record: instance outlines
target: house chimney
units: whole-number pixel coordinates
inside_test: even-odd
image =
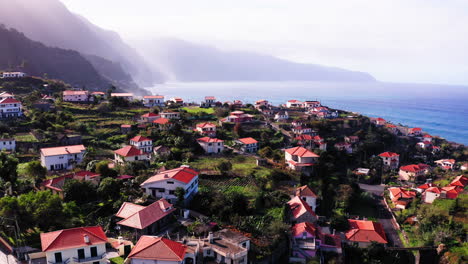
[[[209,232],[208,237],[209,243],[213,243],[214,239],[213,237],[213,233],[211,232]]]
[[[169,178],[168,174],[166,174],[165,173],[164,178]]]
[[[181,168],[190,168],[190,166],[188,165],[181,165]]]
[[[87,235],[82,236],[84,237],[84,242],[87,244],[91,243],[90,242],[89,236]]]

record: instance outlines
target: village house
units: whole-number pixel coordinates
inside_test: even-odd
[[[321,107],[314,107],[309,109],[308,114],[316,117],[319,119],[330,119],[337,118],[339,115],[340,114],[336,111],[332,111],[327,107],[319,106]]]
[[[103,98],[105,98],[106,94],[106,93],[98,91],[93,91],[95,92],[91,92],[91,96],[95,96]]]
[[[440,148],[439,146],[432,146],[432,152],[431,153],[435,155],[435,154],[439,153],[441,149]]]
[[[15,98],[13,94],[6,92],[1,92],[0,95],[0,101],[4,99],[9,99],[7,98],[13,99]]]
[[[301,199],[307,203],[312,209],[315,213],[317,196],[307,185],[305,185],[297,188],[296,188],[295,192],[295,196],[299,197]]]
[[[468,177],[467,177],[463,175],[458,175],[450,184],[450,186],[457,186],[463,188],[468,184]]]
[[[445,170],[453,170],[456,162],[454,159],[442,159],[434,162],[437,166]]]
[[[224,141],[216,138],[204,137],[197,139],[198,144],[203,148],[206,153],[211,154],[222,153],[224,150]]]
[[[424,202],[425,203],[433,203],[434,200],[441,196],[441,190],[439,187],[433,186],[434,187],[430,187],[425,190],[422,195],[422,199]]]
[[[163,198],[147,206],[138,205],[128,202],[124,202],[115,216],[121,219],[117,224],[123,229],[129,231],[134,232],[136,238],[145,235],[150,235],[155,234],[172,222],[173,214],[176,209],[168,202]]]
[[[284,122],[288,120],[289,119],[289,115],[287,111],[280,111],[275,114],[274,119],[277,122]]]
[[[170,148],[165,146],[160,145],[155,147],[154,146],[153,153],[154,158],[164,158],[168,157],[171,153]]]
[[[2,78],[21,78],[26,77],[26,73],[22,72],[2,72],[1,77]]]
[[[266,116],[269,117],[274,116],[275,114],[275,110],[268,108],[261,110],[261,113]]]
[[[0,151],[14,152],[16,149],[16,140],[13,138],[0,138]]]
[[[93,227],[81,227],[61,230],[40,234],[41,243],[43,252],[45,252],[47,263],[52,263],[56,264],[61,263],[81,263],[104,264],[108,263],[106,255],[106,248],[107,238],[103,230],[100,226],[95,226]]]
[[[161,112],[159,113],[161,117],[161,118],[170,119],[180,119],[180,113],[178,112]]]
[[[290,218],[289,221],[294,224],[296,223],[309,222],[314,223],[317,221],[318,217],[306,201],[305,201],[298,196],[293,197],[288,203],[289,213]]]
[[[164,97],[163,95],[153,95],[149,96],[144,96],[143,98],[143,102],[144,106],[149,107],[163,107],[165,106]]]
[[[417,145],[419,147],[423,149],[430,149],[432,147],[432,143],[429,141],[420,141],[422,142],[418,142]]]
[[[418,137],[422,135],[422,133],[423,133],[421,128],[415,127],[417,128],[407,128],[407,135],[410,136]]]
[[[156,120],[160,118],[160,116],[161,115],[150,112],[145,114],[144,114],[140,117],[140,121],[143,123],[152,123]]]
[[[132,125],[128,124],[122,124],[121,127],[121,132],[122,134],[126,134],[130,133],[132,129]]]
[[[374,242],[384,244],[388,243],[383,227],[380,223],[371,221],[363,220],[359,220],[349,219],[348,221],[350,228],[345,234],[345,236],[348,242],[349,243],[358,245],[360,247],[366,247],[370,246]]]
[[[258,141],[250,137],[246,138],[243,138],[236,140],[237,144],[241,145],[240,146],[240,149],[244,152],[250,153],[254,153],[257,152],[258,148]]]
[[[425,134],[423,137],[422,141],[423,139],[423,141],[432,142],[432,136],[428,134]]]
[[[228,263],[235,264],[248,264],[248,252],[250,248],[250,239],[242,234],[236,231],[228,229],[224,229],[216,232],[209,232],[207,238],[198,239],[189,237],[185,237],[183,241],[185,245],[187,245],[189,252],[194,252],[196,262],[187,261],[183,264],[196,263],[201,263],[206,259],[210,259],[209,263],[224,264]]]
[[[225,118],[221,119],[221,122],[227,122],[240,123],[251,122],[253,119],[253,115],[247,114],[246,114],[242,111],[234,111],[230,113],[230,115]]]
[[[205,123],[200,123],[196,125],[196,127],[195,131],[196,131],[201,134],[210,137],[216,137],[216,125],[212,123],[208,122],[203,122]]]
[[[460,170],[462,171],[464,171],[468,170],[468,163],[464,163],[460,166]]]
[[[151,153],[153,150],[153,142],[151,139],[139,135],[134,137],[129,141],[131,145],[135,147],[143,152],[147,153]]]
[[[95,99],[90,95],[89,91],[83,90],[76,91],[74,90],[65,90],[67,91],[63,91],[62,96],[64,102],[87,102],[92,101]]]
[[[172,203],[177,202],[177,197],[175,191],[177,187],[183,188],[185,192],[184,197],[184,201],[189,201],[198,191],[198,177],[199,173],[195,170],[187,166],[181,166],[181,167],[174,169],[162,171],[151,177],[147,180],[141,184],[143,191],[149,195],[155,198],[163,198],[167,200]]]
[[[210,108],[216,106],[216,98],[213,96],[206,96],[204,100],[204,101],[201,102],[200,107],[205,108]]]
[[[258,99],[255,103],[255,108],[257,109],[268,108],[269,106],[269,102],[267,100],[263,99],[259,100]]]
[[[57,142],[58,144],[63,146],[70,145],[78,145],[82,144],[82,139],[81,135],[77,134],[58,134],[57,137]]]
[[[288,165],[290,169],[303,172],[308,175],[319,157],[319,156],[311,151],[306,149],[302,147],[296,147],[290,148],[285,150],[285,160]]]
[[[343,253],[342,252],[341,245],[341,239],[338,235],[324,234],[319,226],[313,223],[307,222],[302,222],[294,225],[291,229],[291,237],[292,257],[296,258],[307,259],[315,258],[318,250],[335,252],[339,254]]]
[[[312,128],[301,126],[296,126],[292,128],[292,132],[297,135],[310,134],[314,133],[313,132]]]
[[[126,99],[128,101],[132,101],[134,97],[134,94],[132,93],[111,93],[111,97],[116,97]]]
[[[378,126],[385,126],[386,124],[386,120],[382,118],[378,117],[380,118],[371,118],[371,122]]]
[[[427,189],[434,186],[431,182],[426,182],[425,184],[419,185],[416,189],[417,192],[422,193]]]
[[[441,190],[441,198],[452,199],[456,199],[460,193],[464,192],[464,188],[457,186],[447,185],[449,186],[442,187]]]
[[[151,153],[146,153],[136,147],[132,145],[129,145],[115,151],[114,152],[114,162],[118,164],[124,164],[128,162],[132,162],[141,161],[148,162],[151,158]]]
[[[53,194],[57,194],[63,199],[65,195],[63,189],[63,187],[67,181],[72,179],[80,181],[88,181],[94,185],[94,186],[98,186],[100,182],[100,174],[88,171],[80,171],[78,172],[74,172],[70,174],[65,175],[46,180],[41,183],[40,188],[42,190],[50,190]]]
[[[170,98],[168,101],[169,104],[172,104],[183,105],[184,103],[183,99],[179,97],[172,97],[174,98]]]
[[[390,124],[388,123],[385,125],[388,131],[393,134],[396,135],[400,132],[399,131],[396,125]]]
[[[310,108],[321,107],[321,103],[318,101],[305,101],[304,104],[303,104],[305,108]]]
[[[359,137],[357,136],[345,136],[344,139],[346,143],[355,144],[359,142]]]
[[[170,119],[164,118],[159,118],[155,120],[154,119],[153,124],[157,125],[160,130],[169,130],[172,126],[173,128],[173,124]]]
[[[395,169],[397,169],[399,166],[399,154],[392,152],[386,152],[379,154],[379,156],[382,159],[384,167],[392,170]]]
[[[430,166],[425,164],[410,164],[412,165],[408,165],[400,167],[399,174],[399,178],[400,180],[409,181],[414,181],[424,177],[430,170]]]
[[[63,170],[70,170],[74,168],[78,164],[82,162],[83,158],[86,148],[82,145],[69,145],[71,146],[66,146],[47,148],[40,148],[41,158],[41,165],[50,171]]]
[[[22,105],[22,103],[14,98],[8,97],[0,99],[0,118],[10,118],[19,117],[23,116]]]
[[[402,209],[406,209],[410,202],[416,197],[416,193],[415,191],[407,190],[401,187],[390,187],[392,188],[388,188],[389,194],[389,196],[396,208]]]
[[[289,108],[302,108],[304,107],[304,103],[300,101],[296,100],[288,100],[286,104],[286,107]]]
[[[194,252],[188,250],[187,246],[181,243],[173,241],[163,237],[151,236],[141,236],[137,243],[128,256],[126,264],[142,264],[151,263],[158,264],[156,263],[171,264],[195,264]]]
[[[334,145],[334,146],[337,150],[341,151],[345,151],[350,154],[351,153],[353,152],[353,149],[351,144],[349,143],[343,142],[339,142]]]

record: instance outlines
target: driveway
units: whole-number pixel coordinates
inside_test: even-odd
[[[383,195],[385,187],[380,185],[375,185],[359,184],[361,189],[370,193],[374,195],[374,200],[379,209],[379,221],[382,225],[387,236],[387,240],[389,241],[389,245],[396,247],[403,247],[403,243],[401,241],[399,237],[398,232],[392,217],[392,213],[388,207],[385,204]]]

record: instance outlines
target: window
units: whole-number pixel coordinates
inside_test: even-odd
[[[91,257],[97,257],[97,247],[91,247],[90,249]]]
[[[55,262],[61,263],[63,261],[62,258],[62,253],[60,252],[58,252],[54,254],[55,256]]]
[[[175,191],[173,190],[169,190],[169,194],[172,195],[176,194],[175,193]]]
[[[174,184],[174,182],[172,181],[167,181],[167,184]]]
[[[78,255],[78,259],[83,259],[85,258],[85,254],[84,249],[78,249],[77,251]]]

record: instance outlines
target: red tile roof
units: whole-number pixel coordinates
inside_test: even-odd
[[[427,168],[431,166],[424,164],[410,164],[412,165],[408,165],[400,167],[400,170],[411,172],[416,172],[427,169]]]
[[[456,186],[465,187],[468,183],[468,177],[462,176],[464,175],[459,175],[461,176],[457,176],[450,184],[452,186]]]
[[[196,125],[197,128],[201,128],[212,127],[216,127],[216,125],[212,123],[208,122],[203,122],[205,123],[200,123]]]
[[[65,90],[67,91],[63,91],[63,95],[65,96],[72,95],[86,95],[90,92],[86,91],[79,91]]]
[[[302,147],[293,147],[295,148],[291,148],[284,150],[288,153],[292,155],[296,155],[300,157],[318,157],[320,156]]]
[[[439,194],[441,193],[441,189],[435,186],[433,187],[429,187],[431,188],[426,189],[426,192],[430,192]]]
[[[73,248],[77,248],[105,243],[107,242],[107,238],[104,232],[100,226],[96,226],[94,227],[81,227],[77,228],[67,229],[45,233],[40,234],[42,249],[43,252],[50,251],[61,250]],[[89,243],[85,243],[85,236],[89,237]]]
[[[417,187],[419,189],[423,189],[424,190],[429,188],[433,186],[432,183],[426,183]]]
[[[215,100],[217,99],[213,96],[207,96],[206,95],[205,100]]]
[[[401,198],[412,198],[416,197],[416,192],[412,191],[406,190],[400,187],[392,187],[387,189],[391,192],[393,197],[394,197],[394,200],[397,200]]]
[[[295,140],[302,141],[309,141],[313,140],[313,137],[310,135],[298,135],[300,136],[296,136],[295,139]]]
[[[198,142],[213,143],[224,142],[223,140],[215,138],[205,137],[204,137],[197,139]]]
[[[399,154],[391,152],[385,152],[378,155],[381,157],[399,157]]]
[[[142,151],[133,146],[129,145],[115,151],[113,152],[121,156],[126,157],[130,157],[134,156],[143,155]]]
[[[7,98],[3,100],[0,102],[0,104],[6,104],[17,103],[21,103],[21,102],[15,99],[11,98]]]
[[[158,119],[153,121],[153,123],[163,125],[169,124],[171,123],[169,119],[165,118],[160,118]]]
[[[297,218],[306,213],[310,213],[312,215],[316,217],[316,215],[315,213],[309,205],[299,197],[297,195],[288,202],[288,204],[294,217],[295,218]]]
[[[296,196],[302,196],[315,197],[316,199],[317,195],[306,185],[299,187],[296,190]]]
[[[77,172],[73,174],[70,174],[75,176],[78,177],[88,177],[92,178],[102,176],[98,173],[96,173],[88,171],[81,171]]]
[[[147,99],[164,99],[164,96],[160,95],[154,95],[152,96],[145,96],[142,98]]]
[[[152,141],[152,140],[146,137],[144,137],[140,135],[136,136],[129,140],[132,141],[139,142],[148,141]]]
[[[386,235],[383,228],[381,224],[376,222],[371,221],[359,220],[355,220],[349,219],[348,221],[350,226],[350,230],[345,233],[346,238],[351,241],[358,242],[370,242],[374,241],[380,243],[387,243]]]
[[[246,138],[242,138],[238,140],[244,144],[254,144],[258,143],[258,141],[250,137]]]
[[[174,179],[187,184],[191,182],[194,177],[198,176],[199,173],[195,170],[191,168],[183,166],[178,168],[170,170],[163,171],[151,177],[141,184],[142,186],[146,184],[163,180],[170,179]]]
[[[294,225],[291,230],[293,236],[300,236],[305,232],[306,232],[314,236],[316,236],[318,229],[315,225],[309,222],[303,222]]]
[[[137,243],[130,253],[128,258],[154,260],[164,261],[179,262],[183,260],[185,256],[186,250],[186,246],[180,243],[164,238],[160,237],[148,236],[142,236]]]
[[[146,117],[144,118],[151,117],[156,117],[160,115],[154,113],[150,112],[151,113],[147,113],[141,116],[142,117]]]
[[[83,145],[72,145],[70,146],[64,146],[48,148],[41,148],[40,151],[42,155],[47,156],[53,156],[71,154],[76,154],[80,153],[86,149]]]
[[[176,209],[168,202],[164,199],[161,199],[146,207],[141,208],[140,206],[134,204],[126,203],[123,204],[120,209],[116,216],[120,217],[125,218],[117,223],[117,224],[126,226],[138,229],[143,229],[156,222],[175,211]]]

